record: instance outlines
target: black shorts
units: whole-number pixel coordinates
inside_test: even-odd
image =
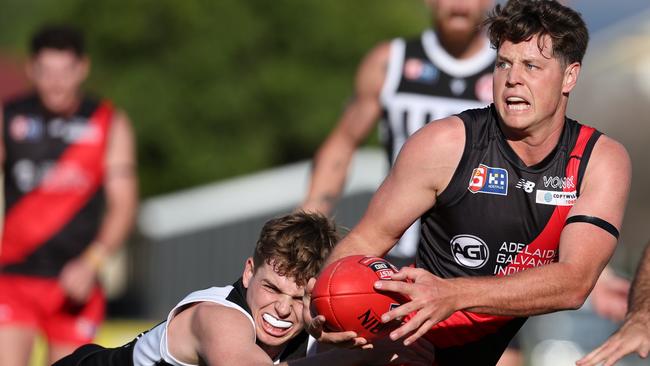
[[[52,366],[133,366],[133,351],[135,344],[135,340],[123,346],[116,348],[107,348],[94,344],[88,344],[80,347],[71,354],[54,363]]]

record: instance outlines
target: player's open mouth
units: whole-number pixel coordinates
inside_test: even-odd
[[[268,313],[264,313],[262,316],[264,321],[263,324],[265,330],[272,335],[277,336],[281,336],[285,334],[287,330],[293,326],[293,323],[291,322],[278,319]]]
[[[517,111],[521,111],[530,109],[531,105],[524,99],[520,97],[511,96],[506,98],[506,102],[507,108],[508,110]]]

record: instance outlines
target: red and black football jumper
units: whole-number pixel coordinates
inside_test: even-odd
[[[44,277],[56,277],[65,263],[77,256],[94,240],[100,225],[105,206],[103,190],[106,148],[113,112],[113,108],[109,102],[84,97],[76,113],[70,116],[55,115],[46,110],[35,94],[5,104],[3,133],[5,152],[4,170],[5,174],[4,191],[6,204],[5,221],[0,258],[0,271],[5,273]]]
[[[439,195],[435,206],[422,216],[421,239],[415,265],[443,278],[471,276],[506,276],[523,270],[557,261],[560,236],[568,213],[580,193],[580,184],[592,150],[601,133],[592,128],[567,118],[558,145],[545,159],[533,166],[526,166],[510,147],[500,129],[495,106],[465,111],[458,115],[463,121],[466,133],[466,142],[461,160],[447,188]],[[495,365],[511,339],[525,322],[525,318],[501,317],[463,312],[458,312],[433,328],[427,336],[437,345],[437,364],[442,365]]]

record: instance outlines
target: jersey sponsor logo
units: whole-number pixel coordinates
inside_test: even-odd
[[[439,76],[439,72],[437,68],[430,62],[417,58],[410,58],[405,61],[403,74],[406,79],[413,81],[424,83],[432,84],[437,81]]]
[[[502,195],[507,195],[508,177],[507,169],[490,167],[480,163],[479,167],[474,169],[472,175],[468,188],[471,193],[484,193]]]
[[[81,189],[87,189],[90,184],[90,177],[84,172],[82,168],[73,162],[63,163],[58,164],[54,161],[35,162],[27,159],[21,159],[15,163],[12,169],[12,174],[15,184],[22,193],[30,192],[40,185],[41,189],[47,192],[61,192],[73,191]]]
[[[9,125],[9,132],[12,138],[17,141],[39,141],[43,136],[43,122],[39,119],[22,115],[16,115],[11,121]]]
[[[489,257],[489,248],[483,240],[473,235],[462,234],[453,237],[450,243],[451,245],[451,251],[455,261],[461,266],[472,269],[477,269],[483,267],[486,263]]]
[[[536,193],[536,203],[541,204],[559,206],[573,206],[577,199],[577,194],[576,190],[567,192],[557,191],[540,190],[538,189]]]
[[[475,85],[475,94],[478,100],[485,103],[491,103],[493,100],[493,77],[492,73],[488,73],[481,76],[477,81]]]
[[[369,257],[371,258],[364,258],[359,262],[365,265],[375,272],[378,277],[383,280],[390,279],[392,275],[399,271],[394,265],[393,265],[387,261],[379,258]]]
[[[550,176],[543,176],[543,184],[545,188],[564,189],[572,189],[576,187],[573,180],[574,178],[573,176],[569,177]]]
[[[87,118],[74,118],[70,120],[66,120],[62,118],[57,118],[50,121],[48,125],[48,134],[53,138],[61,139],[63,141],[69,144],[73,143],[96,144],[101,142],[101,130],[96,126],[92,124],[89,124]]]
[[[528,193],[532,193],[536,184],[523,178],[521,178],[518,182],[515,187],[519,189],[523,189],[524,191]]]

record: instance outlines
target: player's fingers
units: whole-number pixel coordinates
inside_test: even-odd
[[[325,322],[325,318],[321,315],[319,315],[309,321],[305,320],[306,328],[307,332],[315,338],[318,339],[322,334],[323,330],[323,326]]]
[[[410,280],[414,280],[420,270],[416,268],[410,267],[402,267],[399,271],[391,276],[391,279],[399,281]]]
[[[317,339],[322,342],[327,343],[333,344],[337,346],[348,348],[359,347],[368,343],[366,339],[361,337],[357,337],[356,333],[352,331],[347,331],[345,332],[322,332],[321,337]]]
[[[432,320],[427,320],[418,328],[416,332],[407,338],[404,342],[404,344],[408,346],[412,344],[422,337],[427,332],[435,325],[435,322],[431,321]]]
[[[576,362],[576,365],[583,366],[590,366],[595,365],[600,362],[606,358],[608,353],[607,351],[611,346],[609,341],[608,341],[592,351],[581,359]]]
[[[393,280],[381,280],[375,282],[374,285],[375,289],[382,291],[386,291],[400,293],[406,295],[410,295],[412,285],[406,282]]]
[[[385,313],[381,315],[381,319],[382,323],[387,323],[394,320],[401,321],[405,317],[410,314],[419,310],[418,306],[412,301],[400,305]]]
[[[427,320],[426,317],[419,313],[417,313],[413,318],[409,319],[409,321],[404,323],[399,327],[390,333],[390,337],[393,341],[401,338],[415,331]],[[383,322],[383,315],[382,320]]]

